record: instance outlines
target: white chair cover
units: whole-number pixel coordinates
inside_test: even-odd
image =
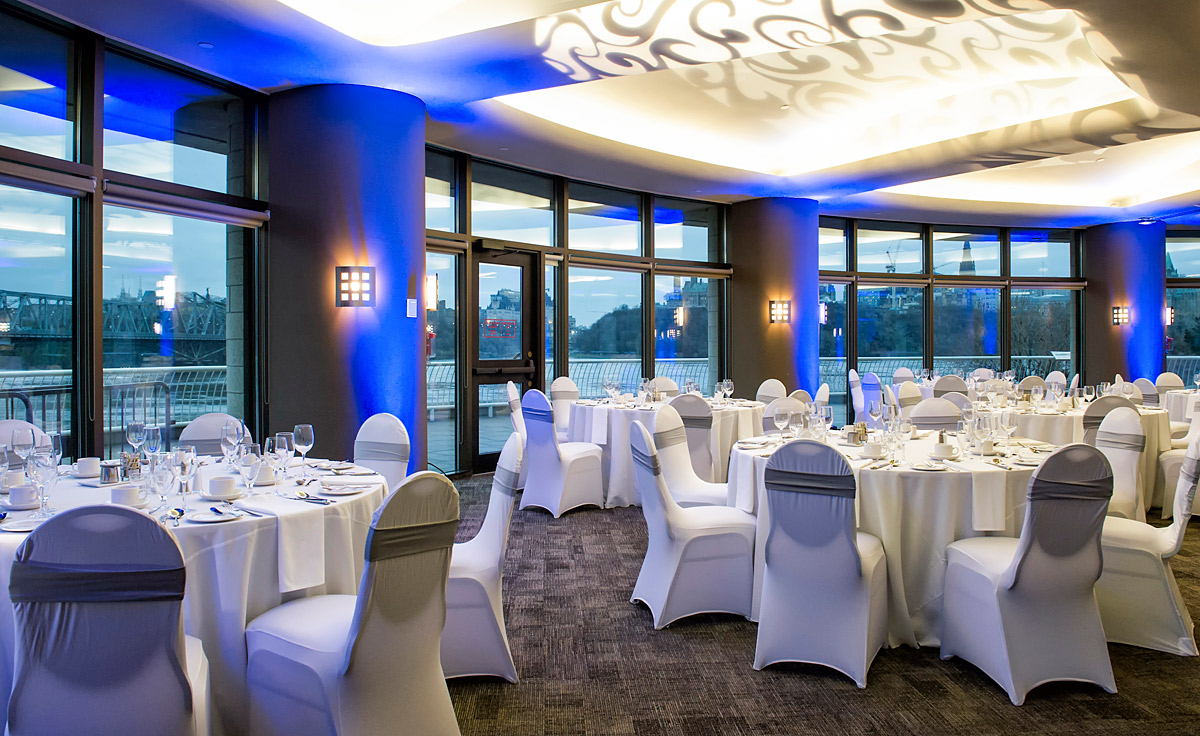
[[[723,612],[749,617],[751,611],[755,517],[740,510],[726,506],[680,507],[674,500],[662,476],[659,454],[649,433],[639,420],[631,426],[631,450],[634,461],[634,477],[647,527],[647,549],[630,602],[642,601],[650,608],[654,629],[660,629],[678,619],[698,613]]]
[[[214,456],[218,457],[222,456],[221,437],[225,424],[230,421],[239,422],[240,420],[227,413],[213,412],[200,415],[190,422],[181,431],[178,443],[194,445],[198,455]],[[248,429],[242,424],[244,435],[249,435]],[[163,447],[167,447],[169,443],[164,441]]]
[[[1194,656],[1198,654],[1192,621],[1173,574],[1169,561],[1180,549],[1194,503],[1200,466],[1200,434],[1186,448],[1186,457],[1175,488],[1173,523],[1168,527],[1158,528],[1136,521],[1112,517],[1105,520],[1102,539],[1105,570],[1096,584],[1096,595],[1107,640],[1182,655]]]
[[[973,409],[972,403],[966,395],[956,392],[950,392],[941,397],[942,398],[956,405],[961,412],[965,410]]]
[[[50,443],[47,434],[35,425],[23,420],[9,419],[0,421],[0,445],[11,446],[12,432],[17,429],[33,429],[35,447]],[[19,469],[24,467],[25,462],[14,453],[9,456],[9,469]]]
[[[1047,681],[1070,680],[1096,683],[1112,694],[1116,689],[1093,587],[1102,570],[1100,534],[1112,487],[1112,475],[1104,456],[1093,447],[1072,443],[1051,454],[1035,472],[1028,491],[1027,509],[1019,539],[980,537],[958,540],[947,547],[941,658],[962,657],[981,669],[1002,687],[1015,705],[1023,704],[1027,691]]]
[[[514,430],[520,437],[527,455],[522,459],[521,468],[521,473],[518,483],[518,488],[524,489],[528,470],[528,452],[529,444],[523,414],[520,390],[513,381],[507,381],[506,390],[511,422]]]
[[[857,419],[867,422],[872,429],[881,429],[883,421],[882,417],[877,421],[870,418],[869,411],[872,402],[876,401],[883,402],[883,396],[882,385],[878,376],[873,372],[869,372],[862,375],[862,388],[864,403],[864,409],[861,418],[856,415]]]
[[[859,375],[855,369],[848,370],[848,385],[851,401],[851,406],[853,410],[853,418],[849,421],[866,421],[867,417],[867,410],[861,380]]]
[[[829,405],[830,397],[830,388],[828,382],[821,384],[814,397],[814,402],[821,407]]]
[[[972,371],[971,376],[977,379],[990,380],[995,378],[995,374],[994,370],[980,367]]]
[[[758,388],[756,394],[756,400],[760,402],[769,404],[773,400],[784,397],[788,395],[785,385],[777,379],[769,378],[762,382]]]
[[[1187,415],[1190,419],[1189,430],[1184,438],[1171,440],[1173,449],[1161,452],[1158,457],[1158,472],[1159,484],[1164,490],[1162,514],[1164,518],[1173,517],[1175,504],[1174,493],[1179,481],[1181,468],[1186,458],[1186,452],[1196,438],[1200,436],[1200,394],[1189,397]],[[1194,514],[1197,510],[1193,508],[1189,513]]]
[[[679,413],[671,403],[658,408],[655,418],[655,431],[653,437],[661,465],[663,480],[676,503],[683,507],[710,505],[727,505],[728,487],[726,483],[713,483],[700,479],[693,467],[688,446],[685,425]]]
[[[127,508],[106,505],[82,507],[66,511],[46,521],[26,538],[15,555],[9,588],[15,616],[16,642],[14,681],[8,712],[8,734],[88,734],[120,736],[127,734],[206,734],[208,730],[208,666],[199,641],[183,635],[181,608],[185,584],[184,558],[173,536],[148,516]]]
[[[701,397],[694,394],[683,394],[673,398],[668,402],[678,413],[683,423],[692,467],[696,475],[703,481],[713,482],[716,476],[715,464],[720,454],[716,447],[716,441],[713,431],[713,415],[711,406]]]
[[[1108,510],[1109,514],[1128,519],[1145,520],[1145,510],[1142,503],[1143,493],[1142,485],[1141,460],[1146,448],[1146,438],[1140,417],[1136,411],[1125,407],[1120,407],[1108,413],[1100,424],[1094,444],[1106,456],[1113,474],[1113,493]]]
[[[1068,389],[1071,390],[1078,388],[1080,379],[1079,373],[1075,373],[1072,377]]]
[[[797,389],[787,396],[789,397],[803,402],[807,404],[812,404],[813,402],[812,396],[804,389]]]
[[[906,367],[900,367],[894,371],[892,383],[897,384],[902,384],[907,381],[915,381],[915,376],[912,370]]]
[[[1124,407],[1132,409],[1136,412],[1136,406],[1122,397],[1112,396],[1104,396],[1090,403],[1085,410],[1082,419],[1084,434],[1083,441],[1087,444],[1094,446],[1097,432],[1105,416],[1114,409]]]
[[[807,405],[800,401],[789,397],[783,397],[771,401],[764,410],[762,422],[764,430],[764,434],[779,433],[774,423],[774,416],[779,411],[804,411]]]
[[[886,639],[887,615],[887,565],[882,545],[876,537],[856,530],[855,513],[856,482],[847,459],[834,448],[813,440],[796,440],[777,450],[767,462],[764,478],[769,515],[769,531],[765,548],[765,563],[754,666],[756,670],[781,661],[816,663],[833,668],[852,678],[860,688],[865,687],[868,668]]]
[[[471,540],[454,544],[446,592],[446,621],[442,633],[440,659],[445,677],[493,675],[515,683],[518,679],[507,638],[502,601],[502,569],[507,546],[510,520],[514,505],[523,447],[519,436],[514,432],[509,437],[500,455],[493,478],[487,511],[479,530]]]
[[[1165,371],[1158,376],[1155,381],[1155,385],[1160,393],[1170,390],[1184,389],[1186,385],[1183,380],[1178,374],[1169,371]]]
[[[1047,374],[1045,381],[1047,385],[1057,382],[1065,386],[1067,385],[1067,380],[1065,375],[1062,371],[1054,370]]]
[[[656,390],[663,396],[667,398],[675,397],[679,395],[679,388],[677,383],[670,378],[663,376],[654,377],[650,382],[651,391]]]
[[[909,417],[914,407],[923,400],[923,394],[919,386],[913,381],[907,381],[899,386],[899,395],[897,399],[898,405],[902,416]]]
[[[527,440],[523,463],[533,468],[526,471],[526,483],[519,508],[535,506],[548,510],[557,518],[565,511],[584,505],[605,506],[602,473],[602,450],[600,446],[584,442],[559,443],[554,428],[550,401],[540,390],[532,389],[525,393],[522,404]]]
[[[366,544],[366,563],[357,595],[322,595],[293,600],[264,613],[247,625],[248,683],[251,706],[250,733],[295,736],[311,734],[374,734],[394,732],[400,723],[407,732],[436,736],[460,734],[440,662],[440,640],[446,617],[446,583],[459,513],[458,495],[451,482],[440,474],[423,470],[406,478],[375,513]]]
[[[1148,379],[1144,378],[1137,378],[1134,383],[1141,395],[1141,405],[1148,407],[1158,407],[1160,403],[1160,399],[1158,390],[1155,384]]]
[[[1021,395],[1025,397],[1029,397],[1032,389],[1036,386],[1042,388],[1044,395],[1047,384],[1040,376],[1032,375],[1026,377],[1019,382],[1018,389]]]
[[[943,397],[948,393],[955,392],[960,393],[965,396],[969,390],[965,380],[955,375],[948,375],[940,377],[934,384],[933,389],[933,397]]]
[[[380,413],[369,417],[361,426],[356,436],[354,447],[354,464],[376,471],[386,479],[389,490],[394,490],[406,476],[410,452],[410,442],[407,430],[399,418],[389,413]]]
[[[909,417],[915,429],[920,430],[943,430],[954,431],[961,418],[961,413],[958,406],[947,398],[936,398],[925,399],[912,408]]]
[[[569,377],[563,376],[555,379],[551,384],[549,393],[553,410],[555,427],[560,441],[565,441],[568,436],[569,422],[571,406],[580,398],[579,390],[575,382]]]
[[[889,384],[882,385],[884,404],[888,406],[898,407],[898,402],[895,394]]]

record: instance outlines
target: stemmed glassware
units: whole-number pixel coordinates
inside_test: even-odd
[[[240,451],[234,459],[235,467],[241,476],[247,489],[247,495],[251,495],[253,491],[253,484],[263,464],[263,457],[260,445],[256,443],[243,443]],[[271,437],[267,441],[273,441]]]
[[[22,465],[26,464],[27,460],[34,450],[34,430],[31,428],[18,428],[13,430],[10,441],[10,447],[12,451],[20,460]]]
[[[784,432],[784,428],[789,424],[789,412],[783,409],[778,408],[772,416],[772,420],[780,435],[779,440],[781,444],[785,437]]]
[[[1095,391],[1095,387],[1089,385],[1083,387],[1083,397],[1085,401],[1089,403],[1093,401],[1096,395]]]
[[[127,423],[125,429],[126,442],[132,447],[133,455],[139,455],[141,446],[146,442],[146,427],[143,421],[134,420]]]
[[[1193,381],[1197,387],[1196,391],[1200,391],[1200,372],[1196,372],[1193,377]]]
[[[167,504],[167,496],[174,481],[174,475],[172,467],[172,453],[164,452],[152,452],[150,456],[151,469],[149,476],[149,483],[152,490],[159,495],[159,506],[153,510],[157,511]]]
[[[1032,401],[1034,410],[1037,411],[1040,407],[1045,394],[1045,389],[1041,386],[1034,386],[1030,389],[1031,401]]]
[[[146,427],[146,431],[144,447],[148,461],[151,456],[159,452],[162,447],[161,427],[157,425]]]
[[[955,438],[961,454],[964,458],[968,455],[971,444],[970,428],[971,420],[964,417],[964,420],[956,423]]]
[[[198,466],[196,451],[195,447],[191,445],[179,445],[173,452],[171,461],[174,478],[180,485],[181,506],[185,506],[187,498],[188,486],[196,474]]]
[[[1121,394],[1127,399],[1131,399],[1134,393],[1135,387],[1133,383],[1128,381],[1123,381],[1120,386]]]
[[[236,420],[227,420],[223,426],[220,438],[221,447],[225,462],[226,468],[233,469],[233,462],[232,457],[235,449],[242,441],[244,437],[244,431],[242,423]]]
[[[822,419],[825,429],[826,436],[832,427],[833,419],[832,406],[825,405],[821,407]]]
[[[299,424],[294,427],[293,434],[295,449],[302,455],[302,478],[306,481],[308,477],[307,470],[307,463],[306,456],[315,443],[315,434],[312,424]]]
[[[725,397],[727,401],[732,399],[735,387],[733,379],[727,378],[722,383]]]
[[[294,432],[278,432],[275,436],[274,451],[279,457],[280,468],[283,472],[283,479],[287,481],[288,475],[288,471],[296,449]]]
[[[882,402],[878,400],[872,400],[868,406],[868,414],[872,420],[872,428],[878,427],[880,419],[882,415]]]
[[[54,515],[54,511],[49,504],[49,495],[52,485],[57,479],[57,463],[52,452],[47,448],[36,450],[30,457],[27,464],[30,477],[36,487],[39,500],[39,509],[32,514],[31,518],[45,519]]]
[[[910,419],[906,417],[901,417],[897,427],[898,432],[898,436],[902,443],[900,449],[901,449],[902,461],[907,461],[907,444],[914,434],[915,428]]]
[[[1011,436],[1016,429],[1017,425],[1017,415],[1015,411],[1007,409],[999,413],[999,428],[1004,435],[1005,445],[1004,449],[1006,454],[1011,454]]]

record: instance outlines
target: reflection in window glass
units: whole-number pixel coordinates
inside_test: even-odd
[[[214,191],[240,195],[246,191],[245,176],[244,104],[241,98],[197,81],[109,51],[105,56],[104,145],[104,164],[107,169]]]
[[[507,388],[505,383],[478,385],[476,401],[477,411],[477,452],[480,456],[500,453],[513,430],[507,402]],[[517,389],[523,394],[524,390],[523,381],[516,381]]]
[[[1168,231],[1166,235],[1166,274],[1167,278],[1192,277],[1200,277],[1200,233],[1172,232]]]
[[[573,249],[641,255],[641,226],[639,216],[639,194],[576,183],[571,183],[569,188],[568,217],[568,245]]]
[[[481,263],[478,268],[479,282],[478,293],[479,317],[478,355],[481,360],[512,360],[522,358],[522,307],[523,267],[501,264]]]
[[[71,59],[71,45],[68,40],[49,31],[6,15],[0,15],[0,99],[0,145],[62,159],[73,159],[75,110],[67,93],[73,86],[70,76],[74,66]]]
[[[682,388],[688,380],[696,381],[704,392],[711,391],[717,380],[716,358],[718,354],[719,281],[705,278],[658,275],[654,278],[655,301],[655,376],[669,377]]]
[[[999,232],[993,229],[961,227],[950,230],[934,230],[932,234],[933,258],[933,270],[934,274],[974,276],[999,276],[1001,271],[1000,266],[1000,249]]]
[[[1012,229],[1010,233],[1010,272],[1013,277],[1049,277],[1068,278],[1072,276],[1072,265],[1073,235],[1071,231],[1062,229],[1046,230]]]
[[[457,342],[456,294],[458,257],[440,253],[426,253],[426,283],[433,293],[426,295],[427,316],[427,403],[428,457],[431,465],[444,472],[452,472],[460,468],[457,459]]]
[[[526,172],[477,162],[472,165],[471,197],[472,235],[545,246],[553,245],[554,214],[551,205],[553,188],[551,179]]]
[[[1013,287],[1011,291],[1011,367],[1020,379],[1031,374],[1044,377],[1053,370],[1060,370],[1070,378],[1077,370],[1077,345],[1076,314],[1079,292],[1061,289],[1037,289]]]
[[[545,385],[548,391],[550,385],[557,376],[555,361],[555,329],[557,314],[558,266],[553,264],[545,266],[545,317],[546,321],[545,332]]]
[[[830,384],[830,405],[833,411],[834,426],[843,426],[847,420],[847,376],[848,368],[846,360],[847,288],[845,284],[821,283],[819,287],[821,310],[819,314],[819,338],[820,382]]]
[[[73,356],[72,263],[73,201],[69,198],[0,185],[0,398],[0,419],[18,419],[29,421],[48,432],[59,432],[67,441],[66,453],[74,457],[74,444],[69,438]],[[8,444],[7,439],[0,436],[0,444]]]
[[[454,160],[450,155],[436,151],[427,150],[425,161],[425,228],[448,232],[456,232],[455,215]]]
[[[718,249],[719,239],[716,205],[658,197],[654,201],[654,255],[659,258],[698,261],[715,261],[719,259]]]
[[[175,438],[192,419],[207,412],[224,412],[242,418],[245,402],[243,328],[245,318],[242,290],[246,229],[170,215],[107,206],[104,211],[103,270],[105,420],[111,432],[106,441],[107,454],[121,452],[124,440],[119,430],[133,418],[163,427],[164,441]]]
[[[858,354],[857,369],[859,373],[874,372],[882,378],[892,376],[896,369],[903,366],[918,372],[923,366],[924,302],[924,289],[920,287],[878,286],[860,285],[857,290],[858,330]]]
[[[847,270],[847,246],[845,221],[822,217],[818,235],[819,245],[819,270],[842,271]]]
[[[923,252],[921,226],[907,224],[863,221],[858,224],[857,237],[858,271],[884,273],[919,273],[923,271]]]
[[[1166,370],[1177,373],[1189,386],[1193,384],[1194,376],[1200,372],[1200,289],[1192,288],[1168,288],[1167,293],[1167,304],[1175,310],[1173,324],[1166,327],[1167,341]]]
[[[641,377],[642,333],[641,315],[642,297],[642,274],[631,272],[572,267],[568,270],[569,338],[569,375],[578,385],[581,398],[603,397],[603,382],[609,379],[620,381],[624,392],[634,392]]]
[[[940,288],[933,289],[933,311],[934,369],[943,374],[958,372],[966,374],[978,367],[1000,370],[999,320],[1000,304],[1000,288]]]

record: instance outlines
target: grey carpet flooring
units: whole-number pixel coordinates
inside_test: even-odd
[[[509,639],[520,680],[516,685],[493,678],[450,679],[450,690],[463,734],[666,736],[813,734],[844,736],[855,734],[1200,734],[1200,658],[1181,657],[1120,645],[1108,646],[1119,692],[1113,696],[1086,684],[1052,683],[1035,689],[1020,709],[985,675],[963,660],[940,661],[937,649],[883,649],[871,667],[865,691],[834,670],[808,665],[777,665],[760,672],[751,669],[757,626],[735,615],[700,615],[654,632],[648,608],[628,602],[645,550],[646,531],[639,507],[620,509],[580,509],[556,519],[536,508],[514,512],[504,573],[504,607]],[[1193,521],[1173,569],[1193,615],[1200,615],[1200,521]],[[490,475],[460,480],[461,520],[459,541],[475,535],[486,509]]]

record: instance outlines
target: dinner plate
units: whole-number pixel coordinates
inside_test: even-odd
[[[214,512],[205,510],[188,512],[183,519],[197,523],[221,523],[235,520],[241,517],[233,513],[223,514],[218,514]]]
[[[35,499],[27,503],[23,504],[14,504],[6,500],[0,501],[0,509],[7,511],[13,511],[32,510],[38,508],[40,504],[39,500]]]
[[[912,468],[916,470],[927,471],[945,471],[949,469],[944,465],[935,465],[931,463],[920,463],[912,465]]]
[[[34,530],[42,523],[43,519],[24,518],[26,519],[13,519],[0,524],[0,529],[7,532],[26,533]]]
[[[121,506],[128,508],[141,509],[148,507],[153,502],[157,500],[154,496],[147,496],[142,500],[134,504],[124,504],[112,502],[111,500],[103,502],[108,505]]]
[[[1041,461],[1037,459],[1032,459],[1018,457],[1010,460],[1013,464],[1030,467],[1035,467],[1040,465]]]
[[[371,490],[377,486],[364,484],[362,485],[351,485],[332,486],[322,485],[318,491],[319,495],[338,496],[354,495]]]
[[[205,492],[206,493],[199,493],[198,497],[206,501],[218,502],[231,501],[241,498],[244,494],[240,493],[240,492],[234,495],[218,496],[211,495]]]

